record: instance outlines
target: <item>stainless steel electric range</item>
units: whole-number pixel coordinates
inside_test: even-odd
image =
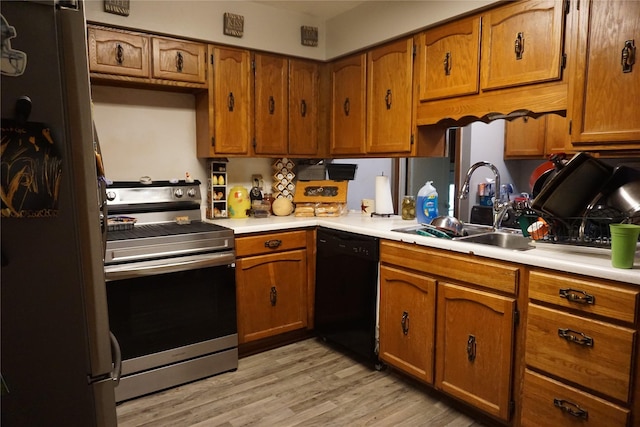
[[[110,327],[120,344],[123,361],[121,379],[116,391],[116,401],[122,401],[209,376],[236,369],[238,364],[236,315],[234,234],[231,229],[201,221],[201,194],[199,180],[192,183],[163,181],[146,184],[135,182],[114,182],[107,187],[108,225],[105,256],[105,271]]]

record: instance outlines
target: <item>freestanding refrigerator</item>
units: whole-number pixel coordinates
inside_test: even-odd
[[[115,407],[112,353],[118,354],[110,339],[104,277],[99,185],[92,118],[86,43],[86,25],[82,1],[49,1],[1,1],[2,29],[1,86],[1,259],[0,310],[1,332],[1,424],[8,426],[113,426],[117,425]]]

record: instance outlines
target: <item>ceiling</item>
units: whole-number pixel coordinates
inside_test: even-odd
[[[289,0],[256,0],[254,2],[297,13],[307,14],[324,20],[328,20],[334,17],[350,10],[365,2],[367,0],[361,1],[343,0],[339,1],[329,0],[322,1],[312,0],[299,0],[295,1]]]

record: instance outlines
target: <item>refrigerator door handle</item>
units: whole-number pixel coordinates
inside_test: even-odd
[[[114,386],[118,386],[121,378],[122,368],[122,358],[120,346],[114,334],[110,331],[111,350],[113,362],[113,369],[111,373],[111,376],[116,385]]]

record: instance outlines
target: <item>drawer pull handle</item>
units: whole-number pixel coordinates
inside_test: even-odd
[[[575,417],[580,418],[587,420],[588,418],[588,411],[581,408],[578,405],[563,399],[554,398],[554,406],[558,407],[563,411]]]
[[[181,52],[177,52],[176,57],[176,69],[178,72],[182,72],[184,67],[184,60],[183,56]]]
[[[408,335],[409,329],[409,315],[407,311],[404,311],[402,316],[401,323],[402,330],[404,335]]]
[[[582,345],[590,347],[593,347],[594,343],[594,339],[588,336],[583,333],[579,332],[566,328],[558,328],[558,336],[576,344]]]
[[[119,64],[117,65],[122,65],[124,61],[124,50],[121,44],[118,43],[116,47],[116,62]]]
[[[386,109],[389,110],[391,109],[392,103],[392,93],[391,89],[387,89],[387,91],[385,97]]]
[[[476,337],[473,335],[469,335],[467,343],[467,351],[468,359],[471,363],[475,360],[476,356]]]
[[[451,54],[450,52],[446,52],[444,62],[444,70],[445,76],[449,76],[450,75],[451,67]]]
[[[559,295],[561,298],[565,298],[570,301],[583,304],[595,304],[595,296],[591,295],[584,291],[576,290],[569,288],[559,289]]]
[[[514,50],[516,58],[516,60],[520,60],[523,58],[524,46],[524,35],[522,32],[518,32],[514,43]]]
[[[234,110],[235,102],[235,98],[233,94],[233,92],[230,92],[228,96],[228,110],[229,112],[233,112]]]
[[[273,96],[269,96],[268,103],[268,111],[270,115],[274,115],[275,111],[275,100]]]
[[[623,73],[629,73],[633,71],[633,65],[635,64],[636,48],[633,40],[627,40],[624,45],[621,56],[621,61],[622,69]]]
[[[350,110],[350,99],[347,97],[344,102],[343,107],[343,111],[344,109],[345,116],[349,116]]]
[[[277,290],[275,286],[272,286],[270,292],[270,302],[272,306],[275,306],[277,302]]]
[[[278,239],[271,239],[273,240],[269,240],[265,241],[264,246],[267,248],[274,249],[279,247],[282,243],[282,241]]]

